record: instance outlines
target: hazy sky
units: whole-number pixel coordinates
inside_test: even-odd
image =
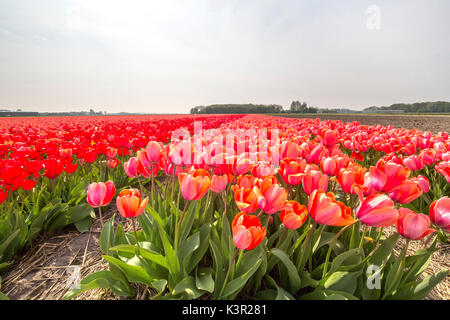
[[[276,103],[288,108],[292,100],[299,100],[318,107],[347,107],[358,109],[373,105],[388,105],[399,102],[450,100],[450,0],[367,1],[211,0],[112,1],[106,0],[0,0],[0,108],[46,111],[86,110],[90,108],[112,112],[127,111],[165,113],[188,112],[192,106],[219,103]]]

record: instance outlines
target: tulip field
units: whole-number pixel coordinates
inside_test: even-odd
[[[36,249],[36,243],[68,232],[89,233],[95,224],[100,226],[98,245],[105,268],[86,275],[63,293],[62,299],[76,299],[93,290],[98,290],[111,296],[138,299],[144,290],[146,299],[275,300],[396,300],[425,299],[438,284],[448,283],[449,272],[445,267],[433,274],[423,274],[433,257],[449,246],[450,220],[450,139],[447,132],[431,133],[413,129],[362,125],[358,122],[345,123],[338,120],[300,119],[257,115],[165,115],[161,116],[118,116],[11,118],[0,119],[0,277],[14,271],[23,255]],[[3,290],[0,278],[0,299],[8,299],[9,292]],[[411,245],[420,248],[411,253]]]

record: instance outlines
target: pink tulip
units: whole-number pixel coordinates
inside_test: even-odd
[[[355,213],[359,220],[366,225],[374,227],[386,227],[394,224],[398,219],[399,215],[398,211],[394,207],[394,203],[387,195],[383,194],[373,194],[364,199],[356,209]]]
[[[108,181],[104,183],[103,182],[93,183],[88,186],[87,193],[87,201],[90,206],[94,208],[102,207],[108,205],[111,201],[114,196],[116,190],[113,181]]]
[[[398,233],[408,239],[413,240],[418,240],[437,230],[429,228],[431,223],[430,218],[426,215],[420,213],[416,213],[406,208],[399,208],[399,218],[397,222],[397,229]]]
[[[134,157],[132,157],[125,163],[124,164],[124,170],[128,177],[136,177],[138,174],[139,162],[138,158]]]
[[[211,182],[211,190],[216,193],[220,193],[225,190],[228,182],[228,178],[226,174],[222,174],[224,175],[213,175]]]
[[[391,161],[386,162],[381,158],[377,163],[375,167],[371,166],[369,171],[370,173],[372,184],[377,191],[383,191],[389,193],[392,189],[396,187],[405,181],[409,177],[410,173],[410,169],[403,167],[403,166]]]
[[[323,145],[330,147],[334,146],[335,144],[339,142],[339,132],[336,130],[327,130],[324,135],[323,138]]]
[[[410,178],[410,180],[416,183],[417,183],[424,193],[427,193],[430,189],[430,185],[429,181],[425,176],[419,175],[418,177],[414,177]]]
[[[437,164],[435,168],[436,171],[444,176],[448,183],[450,183],[450,161],[445,162],[443,161]]]
[[[320,166],[323,172],[329,176],[335,176],[337,173],[337,162],[334,158],[330,157],[328,157],[321,160]]]
[[[403,162],[404,166],[408,168],[412,171],[415,171],[420,170],[424,168],[424,165],[422,160],[421,157],[420,157],[416,155],[411,155],[411,156],[404,158]]]
[[[425,149],[421,151],[419,156],[420,156],[422,161],[424,165],[428,166],[434,164],[436,160],[436,151],[433,149]]]
[[[429,216],[431,220],[434,224],[448,233],[450,233],[450,197],[443,197],[434,201],[431,205],[429,211]]]
[[[152,162],[156,162],[160,160],[162,151],[163,149],[161,146],[161,144],[155,141],[150,141],[145,149],[148,159]]]

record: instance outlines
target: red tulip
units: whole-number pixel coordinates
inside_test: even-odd
[[[123,217],[127,218],[131,218],[138,217],[145,209],[148,203],[148,197],[141,201],[141,195],[138,189],[123,189],[119,194],[116,200],[116,205],[119,212]]]
[[[209,189],[211,183],[211,179],[209,173],[205,170],[201,169],[197,169],[192,173],[180,173],[178,176],[179,181],[181,190],[183,197],[187,200],[198,200],[202,198],[206,194]]]
[[[416,213],[406,208],[400,208],[399,211],[400,216],[397,222],[397,229],[398,233],[408,239],[413,240],[418,240],[437,230],[429,228],[431,223],[430,218],[426,215],[420,213]]]
[[[308,211],[311,216],[314,220],[320,224],[324,225],[335,226],[343,226],[351,224],[355,221],[351,214],[351,209],[347,207],[341,202],[335,200],[334,194],[330,192],[326,193],[320,190],[314,190],[309,197],[308,207]]]
[[[300,227],[306,220],[308,215],[306,207],[292,200],[286,202],[283,208],[280,212],[280,218],[284,226],[289,229],[296,229]]]
[[[28,191],[32,189],[33,189],[36,184],[36,181],[34,180],[24,180],[21,185],[21,187],[23,190],[27,190]]]
[[[439,199],[434,201],[433,201],[429,209],[429,216],[431,220],[435,225],[444,230],[448,233],[450,233],[450,197],[443,197]]]
[[[107,161],[107,165],[109,169],[110,168],[112,169],[117,167],[120,162],[119,160],[115,159],[111,159]]]
[[[250,250],[254,248],[259,245],[266,234],[266,230],[264,226],[263,228],[260,221],[256,216],[248,215],[244,212],[239,212],[235,217],[232,222],[232,226],[233,240],[237,248],[241,250]]]
[[[6,198],[8,194],[8,192],[2,189],[0,189],[0,204],[3,203]]]
[[[399,216],[398,211],[394,207],[394,203],[387,195],[383,194],[374,194],[369,196],[362,202],[359,205],[356,209],[355,212],[356,217],[358,217],[360,221],[366,225],[374,227],[386,227],[392,225],[397,221]]]
[[[106,155],[109,160],[114,159],[117,155],[118,150],[115,148],[109,147],[107,150]]]
[[[54,179],[58,176],[63,172],[64,168],[63,164],[58,160],[54,159],[44,159],[43,162],[43,167],[45,168],[45,172],[44,175],[50,179]]]
[[[113,181],[108,181],[104,183],[103,182],[93,183],[88,186],[87,193],[87,201],[91,207],[96,208],[105,206],[109,204],[114,196],[116,190]]]
[[[64,171],[69,174],[71,174],[75,172],[77,170],[78,166],[78,165],[73,163],[69,163],[64,166]]]

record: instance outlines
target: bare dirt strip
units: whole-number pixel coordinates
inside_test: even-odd
[[[374,126],[379,125],[386,126],[390,125],[396,128],[414,129],[418,129],[422,131],[429,131],[434,134],[441,132],[450,132],[450,115],[427,115],[405,114],[388,115],[380,114],[327,114],[324,113],[320,114],[273,114],[274,116],[278,116],[300,118],[311,118],[313,119],[318,118],[321,120],[340,120],[346,123],[351,122],[358,121],[360,124]]]

